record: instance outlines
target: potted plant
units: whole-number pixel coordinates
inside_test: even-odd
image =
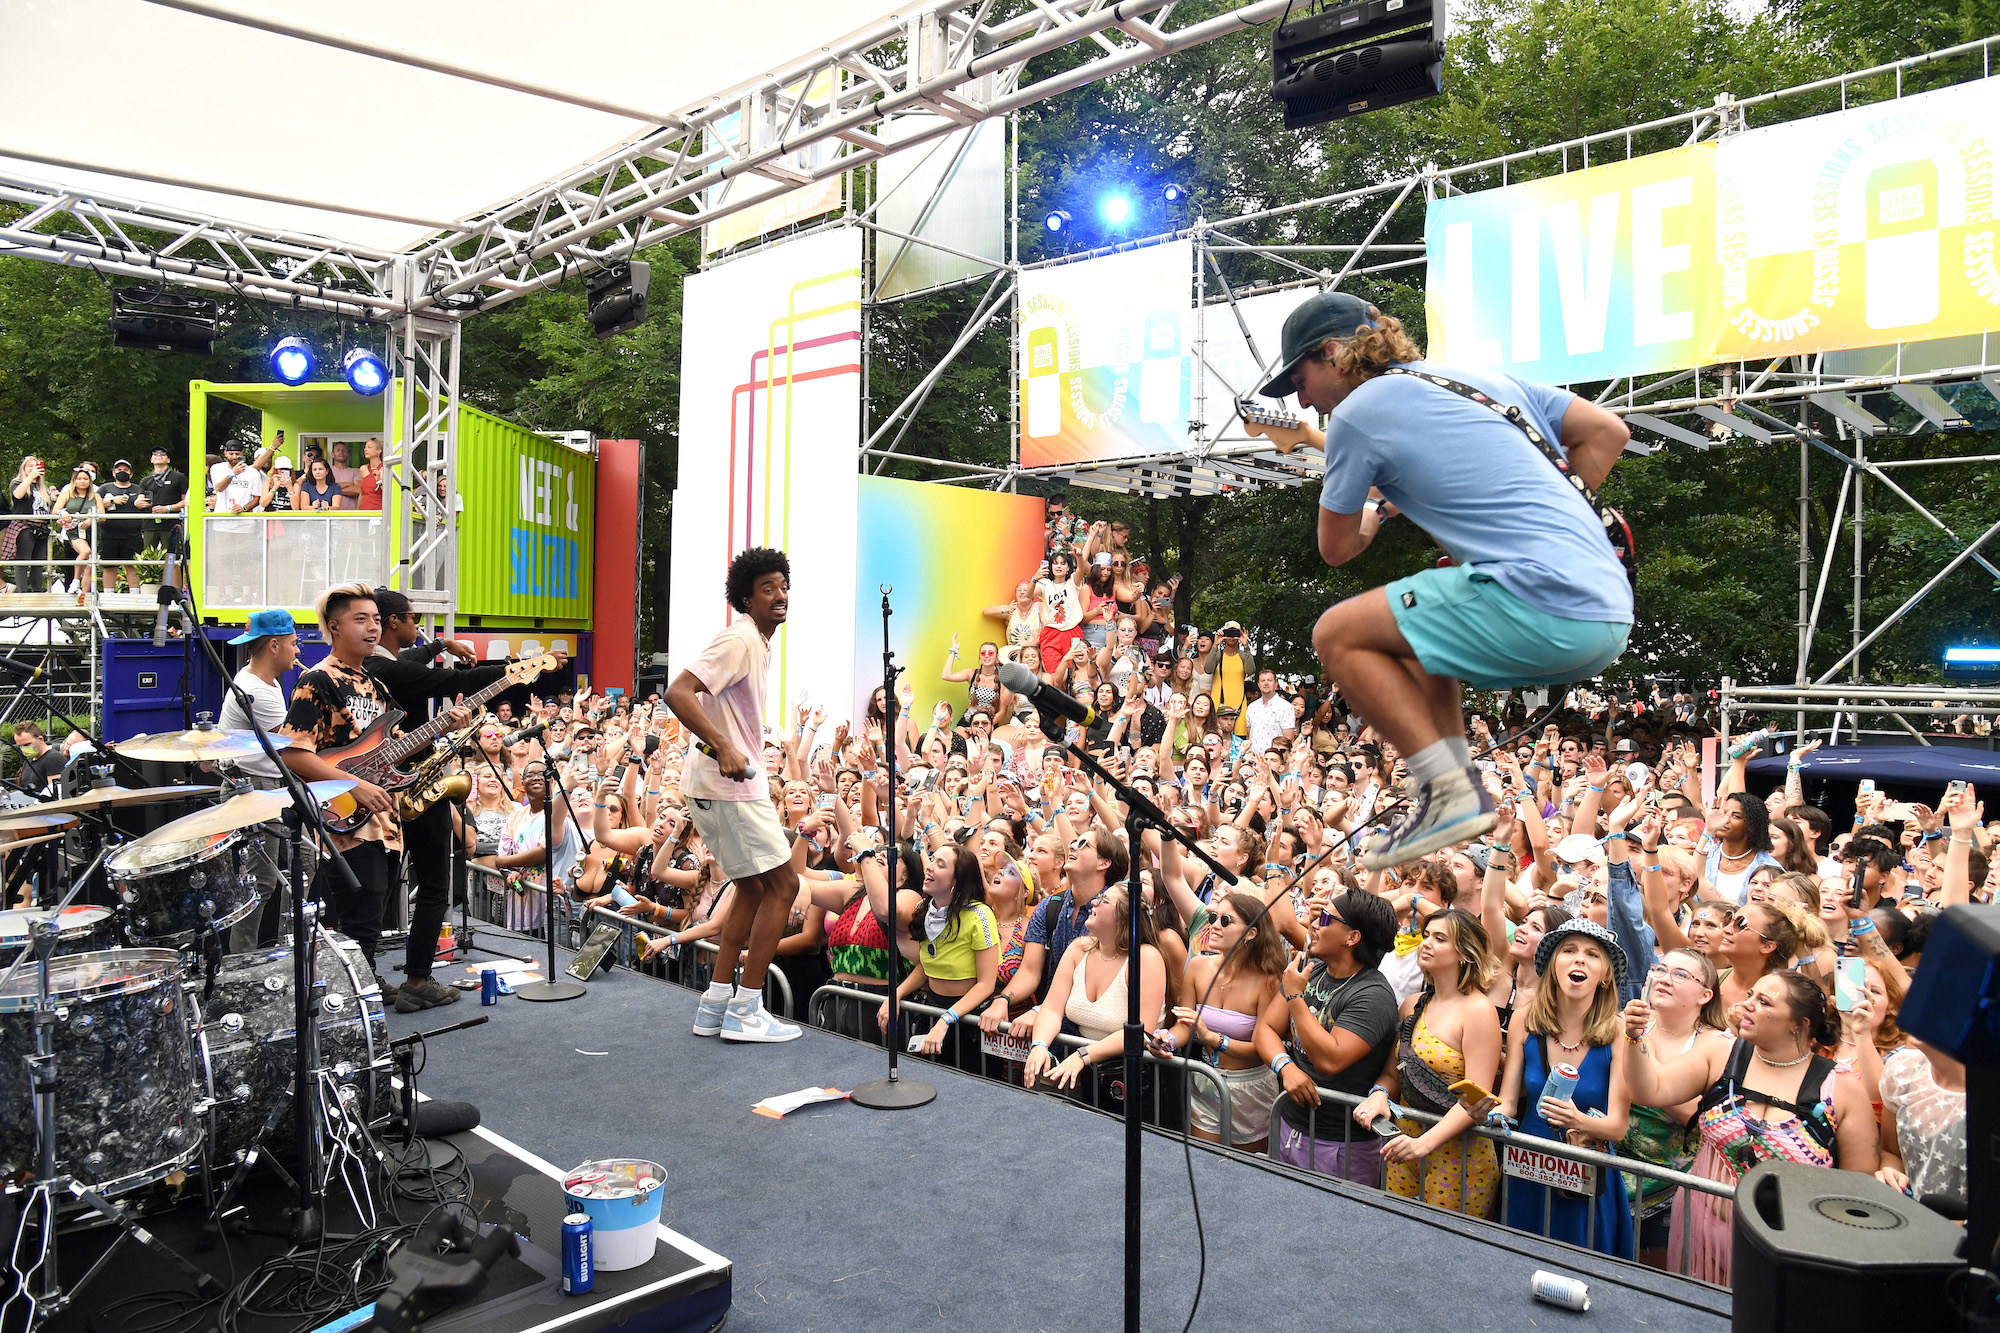
[[[146,546],[142,551],[139,558],[143,572],[142,579],[151,576],[155,580],[151,582],[142,582],[138,590],[143,595],[149,597],[157,595],[159,588],[158,575],[157,571],[161,568],[166,557],[165,549],[156,542]]]

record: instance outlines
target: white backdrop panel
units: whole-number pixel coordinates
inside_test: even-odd
[[[668,651],[676,675],[733,616],[723,595],[728,561],[746,546],[769,545],[788,551],[793,573],[789,621],[775,642],[767,722],[778,726],[783,707],[803,695],[840,710],[852,696],[860,389],[859,360],[862,232],[841,228],[774,245],[690,278],[684,286],[679,477],[674,509]]]

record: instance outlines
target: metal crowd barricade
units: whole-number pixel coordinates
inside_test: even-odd
[[[636,936],[648,925],[601,907],[586,908],[572,901],[566,893],[555,898],[555,930],[558,943],[573,950],[579,947],[597,924],[610,924],[620,931],[610,954],[616,964],[652,978],[698,990],[708,986],[719,949],[712,941],[700,940],[678,951],[673,959],[664,954],[642,962]],[[530,892],[507,888],[506,873],[468,862],[468,911],[481,921],[530,938],[545,939],[546,892],[539,887]],[[796,1011],[792,988],[781,967],[774,960],[767,972],[765,991],[767,1009],[789,1020]]]
[[[1501,1169],[1494,1219],[1481,1219],[1504,1225],[1511,1182],[1518,1177],[1509,1171],[1508,1145],[1562,1165],[1556,1169],[1593,1167],[1601,1190],[1613,1187],[1603,1173],[1611,1171],[1669,1188],[1668,1196],[1648,1198],[1645,1189],[1626,1190],[1626,1206],[1631,1215],[1636,1246],[1643,1220],[1663,1212],[1690,1192],[1734,1201],[1735,1187],[1621,1155],[1577,1147],[1562,1141],[1502,1132],[1479,1125],[1460,1134],[1461,1172],[1474,1137],[1493,1141]],[[1322,1105],[1302,1108],[1306,1112],[1308,1159],[1313,1161],[1318,1143],[1372,1144],[1381,1142],[1373,1132],[1357,1125],[1352,1113],[1366,1098],[1315,1085]],[[1288,1093],[1281,1093],[1271,1109],[1273,1131],[1265,1153],[1271,1160],[1282,1162],[1278,1129],[1285,1109],[1297,1106]],[[1688,1228],[1684,1228],[1678,1254],[1668,1254],[1673,1273],[1688,1276]],[[1540,1232],[1542,1239],[1550,1240],[1549,1186],[1544,1185]],[[1438,1123],[1441,1117],[1401,1106],[1399,1113],[1429,1127]],[[1597,1208],[1587,1208],[1586,1248],[1595,1249]],[[1340,1124],[1340,1134],[1319,1134],[1323,1116],[1332,1116]],[[1462,1173],[1458,1212],[1467,1216]],[[1346,1182],[1387,1194],[1386,1188]]]
[[[948,1035],[945,1049],[936,1056],[915,1056],[1019,1088],[1030,1038],[981,1034],[974,1019],[968,1018],[955,1025]],[[1232,1139],[1228,1088],[1219,1071],[1202,1062],[1177,1056],[1164,1059],[1143,1051],[1142,1064],[1155,1075],[1150,1080],[1150,1102],[1141,1119],[1157,1127],[1177,1127],[1182,1108],[1162,1105],[1162,1097],[1178,1091],[1177,1081],[1159,1075],[1176,1070],[1184,1077],[1202,1079],[1212,1086],[1218,1108],[1218,1135],[1225,1144]],[[886,996],[835,983],[820,987],[810,998],[809,1019],[813,1026],[861,1037]],[[1123,1057],[1088,1068],[1077,1086],[1077,1099],[1102,1109],[1112,1109],[1124,1099],[1116,1086],[1123,1078]],[[945,1009],[904,999],[898,1011],[921,1015],[934,1023]],[[1093,1044],[1084,1038],[1058,1033],[1053,1044],[1072,1049]],[[951,1043],[975,1040],[981,1042],[976,1062]]]

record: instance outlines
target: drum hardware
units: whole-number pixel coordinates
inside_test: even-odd
[[[222,1284],[159,1240],[101,1192],[58,1170],[58,1071],[56,1055],[56,1027],[71,1015],[50,983],[62,928],[59,919],[102,860],[101,855],[71,886],[59,904],[35,927],[32,946],[23,950],[0,975],[0,997],[8,996],[8,984],[31,957],[38,977],[26,1007],[32,1013],[33,1054],[26,1059],[39,1155],[20,1207],[21,1229],[10,1250],[16,1261],[14,1289],[0,1305],[0,1313],[8,1313],[17,1297],[26,1299],[26,1330],[35,1333],[57,1317],[105,1268],[128,1237],[182,1270],[205,1299],[219,1298],[225,1292]],[[62,1287],[58,1264],[59,1238],[57,1206],[64,1196],[74,1196],[99,1212],[119,1229],[119,1236],[66,1292]],[[22,1245],[30,1226],[38,1228],[38,1246],[32,1253]],[[117,957],[113,954],[77,955],[76,959]],[[85,991],[75,991],[82,1009]],[[158,961],[175,967],[169,956]]]

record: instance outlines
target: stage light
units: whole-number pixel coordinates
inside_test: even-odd
[[[279,380],[288,385],[298,385],[310,377],[315,365],[315,359],[309,346],[304,339],[295,336],[285,338],[273,347],[270,356],[271,370]]]
[[[1067,230],[1073,222],[1072,216],[1065,210],[1057,209],[1048,213],[1045,218],[1044,225],[1050,233],[1059,234]]]
[[[1272,96],[1283,105],[1285,128],[1293,130],[1441,94],[1444,4],[1420,0],[1353,0],[1281,21],[1272,38]]]
[[[587,317],[597,337],[603,339],[636,327],[645,321],[648,311],[649,265],[639,260],[615,264],[586,278]]]
[[[378,356],[365,348],[356,347],[348,351],[343,360],[343,375],[352,389],[363,396],[372,396],[381,392],[387,385],[389,378],[387,370]]]
[[[1100,204],[1100,215],[1105,224],[1112,227],[1122,227],[1130,220],[1132,209],[1130,197],[1121,193],[1114,193],[1104,198]]]
[[[1972,645],[1946,647],[1943,657],[1943,674],[1948,679],[1987,682],[2000,676],[2000,647]]]
[[[220,306],[215,301],[157,289],[117,288],[112,292],[112,312],[108,321],[116,347],[177,351],[205,355],[212,354]]]
[[[1178,183],[1169,182],[1162,187],[1161,194],[1163,201],[1170,206],[1177,206],[1185,202],[1187,198],[1187,190]]]

